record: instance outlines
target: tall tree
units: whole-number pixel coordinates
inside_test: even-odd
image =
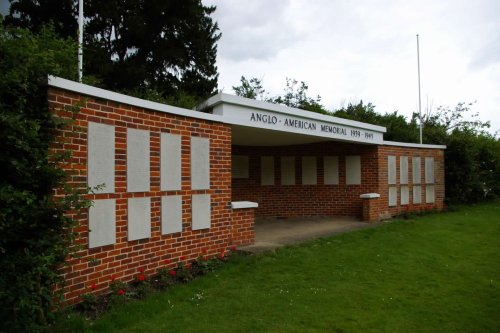
[[[181,93],[203,98],[216,91],[218,76],[216,64],[217,42],[220,37],[217,24],[210,16],[215,10],[214,6],[205,6],[198,0],[87,0],[85,4],[84,75],[90,75],[98,79],[104,88],[144,95],[146,91],[155,90],[165,97],[177,95]],[[66,36],[71,30],[76,38],[76,0],[11,0],[11,13],[8,22],[34,30],[51,21],[56,25],[56,31],[62,30],[61,35]],[[65,5],[55,9],[60,3]],[[64,9],[64,15],[60,13]]]
[[[38,33],[46,25],[50,23],[53,25],[55,31],[60,37],[65,38],[69,37],[76,38],[78,33],[77,14],[77,1],[73,0],[10,0],[10,14],[5,17],[5,24],[12,26],[26,28],[33,32]]]

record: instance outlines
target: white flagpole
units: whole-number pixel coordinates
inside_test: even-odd
[[[78,20],[79,26],[79,34],[78,55],[78,78],[79,82],[82,82],[83,68],[83,47],[82,49],[83,41],[83,0],[79,0],[79,16]]]
[[[417,53],[418,73],[418,90],[419,106],[419,110],[420,130],[420,144],[424,143],[423,142],[422,135],[423,137],[422,130],[422,123],[421,104],[421,92],[420,73],[420,69],[419,50],[419,36],[418,34],[416,35],[417,39]]]

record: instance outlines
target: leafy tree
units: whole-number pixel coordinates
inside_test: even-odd
[[[266,100],[265,95],[265,90],[263,87],[262,79],[252,78],[249,80],[246,79],[245,76],[241,76],[240,81],[241,82],[240,86],[233,86],[232,88],[236,95],[252,99]]]
[[[321,101],[321,97],[312,98],[307,95],[309,86],[303,81],[299,82],[294,79],[286,78],[286,86],[284,90],[285,94],[272,97],[267,97],[267,93],[263,87],[262,79],[252,78],[248,81],[243,75],[240,80],[241,84],[238,86],[233,86],[232,88],[236,95],[246,97],[246,98],[257,99],[257,97],[262,100],[272,103],[285,105],[289,107],[298,108],[303,110],[315,112],[323,114],[330,114],[320,103]]]
[[[48,155],[58,123],[49,109],[47,95],[47,75],[51,74],[73,79],[76,75],[76,42],[57,38],[53,29],[41,29],[38,34],[32,34],[28,30],[17,28],[6,28],[0,23],[0,120],[0,220],[0,301],[2,305],[0,312],[1,332],[24,332],[39,331],[50,320],[55,304],[54,284],[60,280],[57,269],[64,261],[69,250],[70,239],[68,232],[72,221],[63,212],[76,207],[66,205],[67,201],[54,201],[53,189],[63,185],[65,174],[56,165],[56,160]]]

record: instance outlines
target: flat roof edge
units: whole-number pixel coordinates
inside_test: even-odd
[[[49,75],[48,78],[48,84],[49,86],[83,94],[89,96],[108,100],[120,103],[161,112],[193,118],[225,123],[220,116],[181,108],[165,104],[150,101],[95,87],[58,77]]]
[[[209,107],[213,107],[218,105],[224,103],[242,106],[285,114],[328,122],[336,123],[349,126],[354,127],[372,130],[378,132],[385,133],[386,129],[385,127],[357,121],[321,114],[301,109],[288,107],[286,106],[263,101],[256,100],[224,93],[220,93],[211,97],[204,102],[203,105]]]
[[[394,146],[405,147],[417,148],[436,149],[445,149],[448,147],[445,145],[439,145],[427,144],[409,143],[401,142],[387,141],[383,141],[382,145]]]

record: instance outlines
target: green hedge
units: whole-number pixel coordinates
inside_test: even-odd
[[[58,122],[50,112],[47,100],[47,75],[51,74],[74,79],[77,72],[77,45],[74,41],[58,39],[51,28],[43,29],[37,36],[24,29],[5,28],[0,21],[0,138],[1,149],[0,160],[0,305],[1,332],[26,332],[43,330],[52,318],[57,299],[53,286],[59,281],[57,270],[68,254],[70,237],[68,231],[72,221],[63,214],[72,204],[71,199],[79,200],[79,196],[71,196],[66,200],[57,203],[53,197],[53,189],[64,185],[65,173],[57,168],[54,159],[49,157],[49,147],[53,141]]]

